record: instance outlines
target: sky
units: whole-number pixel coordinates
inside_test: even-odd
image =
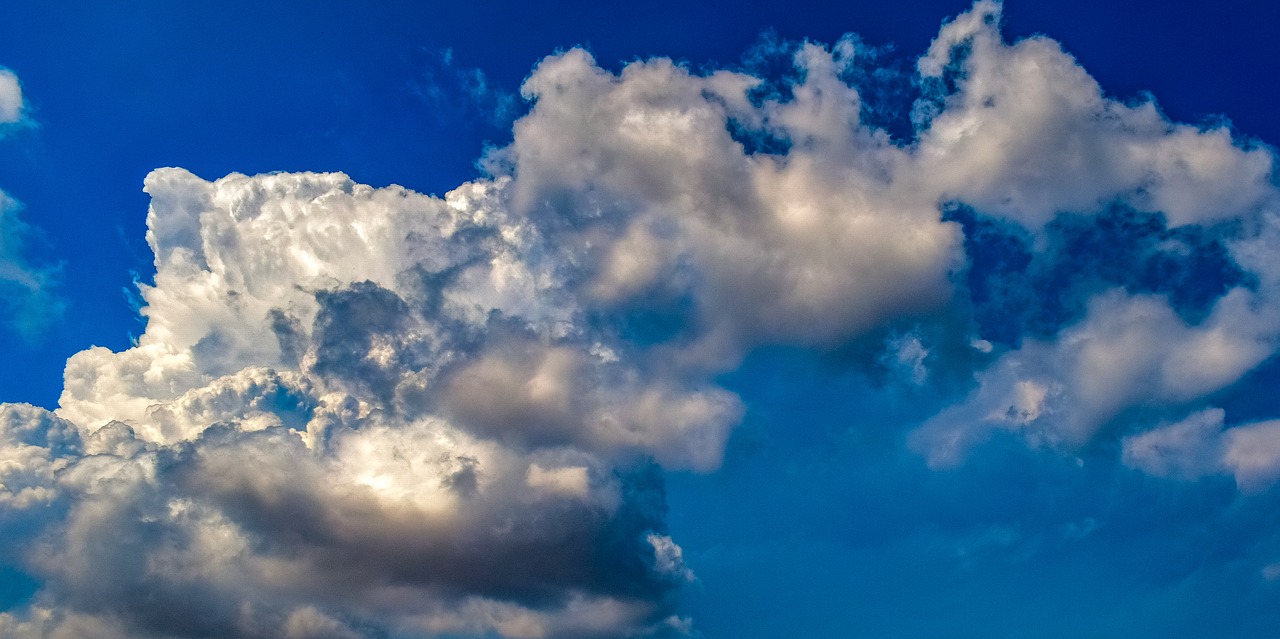
[[[1280,9],[1264,3],[1033,2],[1027,0],[881,3],[375,3],[11,3],[0,11],[0,629],[14,639],[309,639],[715,637],[1022,638],[1273,637],[1280,612],[1280,189],[1275,176]]]

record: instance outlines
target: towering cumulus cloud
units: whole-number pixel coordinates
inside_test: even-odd
[[[941,367],[973,375],[973,387],[906,437],[932,466],[959,464],[980,441],[1008,432],[1041,446],[1080,447],[1108,428],[1128,433],[1122,461],[1164,477],[1230,472],[1250,491],[1280,478],[1280,437],[1274,422],[1232,427],[1206,400],[1272,355],[1280,338],[1280,270],[1271,151],[1233,138],[1228,130],[1170,123],[1152,103],[1115,102],[1054,42],[1042,36],[1007,44],[998,31],[1000,5],[984,1],[947,25],[919,63],[914,137],[902,142],[869,122],[855,79],[863,59],[856,40],[794,46],[795,80],[782,83],[737,71],[695,73],[664,58],[633,62],[615,75],[578,48],[540,61],[521,89],[532,107],[515,125],[513,143],[484,157],[487,175],[437,199],[398,187],[372,188],[340,174],[231,175],[211,182],[174,167],[149,174],[148,242],[155,255],[155,284],[142,287],[147,330],[128,351],[90,348],[69,359],[58,411],[11,404],[0,409],[0,510],[25,539],[25,566],[42,584],[26,610],[0,616],[0,635],[30,638],[315,638],[495,634],[505,637],[607,637],[688,633],[691,622],[672,613],[680,588],[695,577],[666,524],[662,469],[715,470],[746,404],[716,381],[762,345],[831,349],[887,328],[939,323],[960,329],[896,334],[889,342],[911,383],[926,386]]]

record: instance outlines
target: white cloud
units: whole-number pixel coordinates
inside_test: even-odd
[[[1052,342],[1027,340],[1020,349],[1004,353],[991,368],[978,374],[978,387],[965,401],[944,410],[912,434],[912,444],[938,466],[958,464],[972,446],[999,430],[1016,432],[1035,445],[1078,447],[1086,443],[1105,425],[1127,409],[1138,405],[1189,403],[1234,382],[1274,352],[1278,327],[1274,323],[1275,308],[1259,307],[1258,298],[1245,289],[1235,289],[1220,299],[1208,319],[1194,326],[1179,318],[1162,297],[1128,295],[1117,289],[1092,299],[1085,319],[1061,332]]]
[[[982,0],[970,11],[945,26],[918,67],[923,78],[956,77],[957,91],[944,96],[921,134],[917,156],[921,177],[944,198],[958,199],[989,213],[1011,218],[1035,230],[1063,211],[1089,213],[1115,200],[1145,211],[1162,211],[1172,225],[1210,222],[1250,213],[1275,200],[1271,180],[1273,157],[1266,148],[1241,149],[1225,126],[1205,129],[1169,122],[1151,100],[1128,105],[1104,96],[1098,85],[1056,41],[1040,35],[1007,45],[999,33],[1000,3]]]
[[[0,67],[0,125],[16,123],[20,121],[23,115],[24,103],[22,90],[17,75],[10,70]]]
[[[806,79],[794,88],[795,100],[752,106],[746,94],[759,80],[727,71],[699,77],[665,59],[634,63],[615,76],[599,68],[586,52],[575,50],[542,61],[523,89],[536,102],[531,114],[516,123],[514,145],[489,158],[495,170],[512,173],[511,209],[540,222],[585,282],[585,304],[616,308],[647,301],[688,297],[694,301],[692,335],[681,359],[693,365],[725,366],[756,344],[773,341],[830,346],[899,314],[938,306],[949,297],[948,274],[960,261],[958,228],[938,219],[935,194],[917,191],[897,177],[910,167],[909,152],[890,143],[885,135],[859,123],[857,92],[838,79],[839,63],[830,51],[808,44],[795,57]],[[786,155],[750,153],[729,134],[729,118],[759,126],[794,143]]]
[[[1233,475],[1239,488],[1246,493],[1256,493],[1268,488],[1280,480],[1280,421],[1271,420],[1239,425],[1224,429],[1225,412],[1221,409],[1205,409],[1180,421],[1127,437],[1123,441],[1124,462],[1152,475],[1181,479],[1193,479],[1207,475],[1223,473]]]
[[[917,157],[944,199],[954,199],[985,213],[1014,221],[1036,233],[1060,212],[1093,213],[1113,203],[1165,214],[1170,226],[1213,223],[1227,218],[1245,219],[1244,230],[1226,244],[1230,256],[1257,284],[1234,288],[1217,300],[1206,318],[1194,324],[1179,317],[1165,298],[1113,291],[1094,296],[1085,318],[1048,339],[1029,339],[977,376],[978,388],[963,402],[944,410],[911,435],[912,444],[935,465],[958,464],[975,444],[997,431],[1015,431],[1037,445],[1079,447],[1127,409],[1158,404],[1188,405],[1231,384],[1275,352],[1280,334],[1280,262],[1274,248],[1277,232],[1271,153],[1265,146],[1244,147],[1223,127],[1205,130],[1169,122],[1150,101],[1129,105],[1107,98],[1082,68],[1053,41],[1039,36],[1007,45],[999,34],[1000,4],[984,1],[946,26],[918,67],[925,78],[953,78],[957,88],[930,109],[922,105],[923,123]],[[1203,460],[1218,456],[1216,437],[1202,438],[1201,418],[1193,416],[1179,426],[1130,442],[1129,462],[1159,474],[1183,475],[1204,472]],[[1178,458],[1161,458],[1157,452],[1176,440],[1180,449],[1198,442],[1208,450],[1183,450]]]
[[[650,533],[646,538],[655,551],[656,569],[660,572],[677,576],[687,581],[691,581],[696,578],[693,572],[685,565],[683,557],[683,549],[673,541],[670,536]]]
[[[1221,409],[1207,409],[1193,414],[1178,422],[1125,438],[1123,442],[1123,459],[1126,464],[1156,476],[1186,479],[1192,479],[1219,471],[1223,451],[1217,440],[1223,427],[1225,412]]]
[[[1273,420],[1231,428],[1224,432],[1225,448],[1223,455],[1223,464],[1234,476],[1239,487],[1246,492],[1255,492],[1267,488],[1280,479],[1280,421]]]

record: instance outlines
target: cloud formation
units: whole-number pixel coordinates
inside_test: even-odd
[[[0,67],[0,125],[16,123],[22,119],[24,107],[24,101],[21,86],[17,75],[9,69]]]
[[[1128,411],[1158,406],[1191,409],[1274,354],[1280,333],[1274,242],[1276,217],[1271,150],[1255,143],[1235,140],[1224,125],[1202,128],[1168,122],[1151,101],[1128,105],[1103,96],[1095,82],[1054,42],[1041,36],[1006,45],[998,32],[1000,4],[979,1],[970,12],[946,25],[919,66],[922,77],[937,79],[936,96],[921,103],[920,158],[934,165],[940,196],[977,214],[990,238],[1018,244],[1021,233],[1026,245],[989,252],[992,262],[969,265],[979,315],[984,301],[995,301],[994,312],[1045,317],[1045,306],[1076,305],[1080,313],[1059,313],[1059,322],[1016,342],[976,376],[978,385],[968,398],[942,411],[911,435],[911,443],[935,466],[959,464],[969,449],[995,432],[1016,432],[1034,444],[1073,448],[1087,443]],[[994,269],[1054,269],[1054,260],[1088,268],[1044,282],[1054,289],[999,300],[1009,283],[984,279]],[[970,235],[966,244],[972,258],[984,253],[980,236]],[[1185,292],[1199,288],[1214,292],[1190,301]],[[1144,280],[1134,266],[1160,269]],[[1148,247],[1138,252],[1132,240],[1145,237]],[[1016,225],[1000,238],[1000,221]],[[1223,268],[1243,275],[1224,278]],[[1054,250],[1053,239],[1067,244]]]
[[[30,258],[33,229],[20,217],[21,204],[0,189],[0,318],[25,338],[36,339],[50,322],[60,316],[64,304],[54,293],[58,270],[56,266],[38,263]],[[0,141],[13,128],[28,122],[22,91],[17,74],[0,66]]]
[[[1127,437],[1123,441],[1123,457],[1126,464],[1156,476],[1187,480],[1218,473],[1232,474],[1240,490],[1251,493],[1259,492],[1280,480],[1280,421],[1272,420],[1238,425],[1224,430],[1224,411],[1220,409],[1206,409],[1177,422]]]
[[[62,302],[55,294],[58,270],[55,266],[35,263],[31,258],[31,242],[34,231],[19,215],[21,205],[4,192],[0,190],[0,317],[10,327],[26,338],[35,339],[41,334],[49,322],[61,315]]]
[[[540,61],[520,91],[533,106],[514,126],[513,143],[484,157],[487,175],[439,197],[356,183],[343,174],[233,175],[210,181],[174,167],[146,177],[148,242],[155,255],[155,284],[141,286],[147,329],[130,350],[90,348],[70,358],[57,412],[15,404],[0,408],[1,517],[34,519],[27,565],[43,584],[27,610],[0,615],[0,632],[14,637],[355,637],[490,633],[506,637],[600,637],[687,633],[672,603],[693,574],[667,525],[662,469],[715,470],[747,403],[717,382],[754,350],[773,344],[824,350],[889,335],[878,361],[913,386],[972,376],[973,388],[908,436],[932,466],[954,465],[994,433],[1014,433],[1034,445],[1076,450],[1110,428],[1128,431],[1122,460],[1151,474],[1189,478],[1230,471],[1245,490],[1260,490],[1280,477],[1280,438],[1272,421],[1229,428],[1207,401],[1274,354],[1280,333],[1272,152],[1217,128],[1168,122],[1153,103],[1113,101],[1056,43],[1042,36],[1007,44],[999,34],[999,4],[982,1],[947,25],[920,62],[915,138],[902,143],[864,120],[863,96],[850,80],[863,62],[856,40],[794,46],[795,78],[780,91],[747,70],[697,73],[663,58],[633,62],[614,74],[577,48]],[[1181,293],[1115,265],[1136,255],[1155,272],[1207,283],[1201,296]],[[1123,236],[1132,254],[1113,255],[1081,238]],[[1092,259],[1091,280],[1070,267],[1080,248]],[[997,335],[982,318],[1006,312],[1016,319]],[[1141,412],[1157,405],[1181,418],[1172,425]],[[1042,282],[1063,283],[1060,297],[1031,294]],[[932,321],[948,331],[911,331]]]
[[[1151,100],[1128,104],[1107,97],[1083,68],[1053,40],[1039,35],[1010,44],[999,34],[1000,3],[981,0],[970,11],[945,25],[918,66],[922,81],[935,84],[935,95],[918,106],[918,117],[926,122],[918,151],[924,174],[942,196],[965,202],[987,214],[1010,219],[1030,228],[1042,226],[1062,212],[1091,212],[1114,203],[1163,214],[1171,226],[1210,222],[1253,213],[1275,197],[1271,177],[1273,155],[1264,148],[1243,148],[1225,127],[1204,128],[1169,122]]]

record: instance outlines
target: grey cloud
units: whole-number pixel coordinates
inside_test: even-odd
[[[48,504],[59,496],[55,480],[57,473],[73,463],[80,456],[81,448],[79,433],[73,425],[40,408],[25,404],[0,404],[0,508],[19,511]]]
[[[272,332],[276,335],[280,350],[282,363],[288,366],[298,366],[304,351],[305,345],[301,327],[299,321],[277,308],[270,311],[268,315]]]
[[[662,571],[647,535],[663,530],[664,502],[661,475],[646,469],[615,474],[602,467],[593,472],[591,494],[568,498],[531,492],[519,467],[503,467],[512,460],[474,462],[481,479],[477,490],[457,491],[457,462],[412,438],[433,436],[429,427],[348,431],[329,442],[338,451],[328,460],[316,458],[297,435],[278,426],[249,434],[229,426],[209,429],[200,438],[178,448],[126,459],[104,455],[86,459],[61,482],[79,498],[60,534],[41,547],[35,563],[52,585],[45,595],[74,610],[111,617],[149,636],[269,637],[288,629],[302,602],[311,602],[310,615],[338,615],[356,625],[394,626],[441,603],[483,599],[554,613],[578,598],[627,602],[638,611],[627,622],[640,623],[661,611],[652,604],[679,583]],[[368,455],[403,469],[418,481],[398,494],[348,475]],[[458,506],[444,511],[421,496],[435,491]]]
[[[314,374],[327,379],[340,380],[386,402],[391,396],[402,373],[421,369],[436,355],[427,336],[408,329],[411,319],[408,305],[395,293],[370,282],[358,282],[345,289],[317,292],[318,311],[312,332],[315,343],[307,368]]]

